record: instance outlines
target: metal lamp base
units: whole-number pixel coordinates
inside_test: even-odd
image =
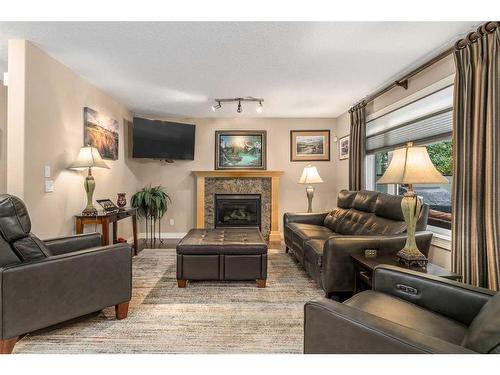
[[[82,211],[82,215],[85,216],[97,216],[98,212],[96,208],[94,207],[93,202],[93,195],[95,188],[95,181],[92,175],[91,168],[88,169],[88,174],[85,179],[84,184],[84,188],[86,192],[87,198],[87,204],[86,208]]]
[[[308,200],[308,213],[312,213],[312,202],[314,195],[314,187],[310,185],[306,187],[306,192]]]
[[[427,267],[428,259],[419,251],[415,252],[408,249],[401,249],[396,255],[398,262],[408,267],[414,267],[425,268]]]

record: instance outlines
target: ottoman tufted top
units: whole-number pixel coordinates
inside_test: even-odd
[[[231,228],[229,229],[191,229],[177,246],[177,253],[186,255],[191,254],[205,254],[246,255],[267,254],[267,245],[258,229],[246,228]]]

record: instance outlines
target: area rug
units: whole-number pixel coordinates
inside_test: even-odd
[[[269,256],[267,288],[257,288],[255,282],[188,282],[186,289],[177,288],[175,273],[175,250],[165,249],[146,249],[133,259],[133,294],[128,319],[117,321],[112,308],[27,335],[16,346],[13,353],[61,353],[65,354],[88,353],[301,353],[303,346],[303,309],[305,302],[323,296],[323,292],[292,258],[282,250],[269,250]]]

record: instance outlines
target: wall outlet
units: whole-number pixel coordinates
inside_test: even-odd
[[[175,224],[175,220],[173,219],[171,219],[169,220],[170,226],[174,226]]]
[[[46,178],[50,178],[51,176],[51,167],[49,165],[45,165],[44,168],[44,177]]]
[[[45,193],[54,192],[55,188],[54,187],[54,181],[52,180],[46,180],[45,183]]]

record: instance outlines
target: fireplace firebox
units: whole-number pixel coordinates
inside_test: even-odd
[[[224,227],[228,228],[235,227],[252,227],[261,229],[261,198],[260,194],[215,194],[215,227],[218,228]]]

